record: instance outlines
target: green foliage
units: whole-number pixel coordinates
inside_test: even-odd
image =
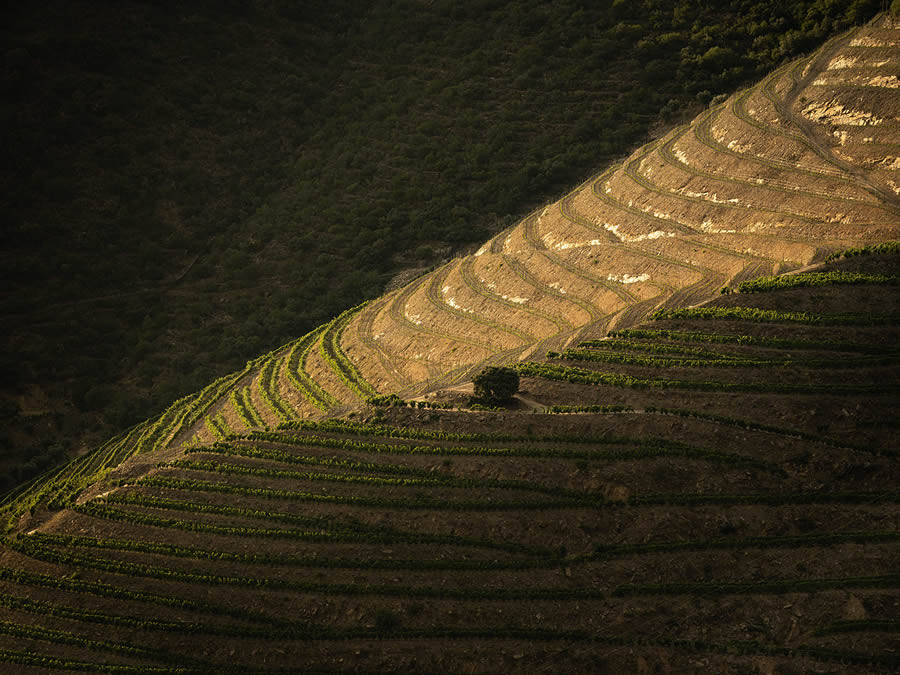
[[[597,371],[588,369],[544,363],[526,362],[517,364],[516,368],[522,375],[595,386],[611,386],[644,389],[676,389],[700,391],[789,393],[804,394],[862,394],[891,395],[900,392],[900,386],[890,382],[868,385],[836,384],[805,384],[781,381],[756,383],[750,382],[729,382],[638,377],[627,374]]]
[[[854,247],[830,254],[826,259],[825,263],[845,258],[872,255],[895,255],[900,254],[900,241],[889,241],[881,243],[862,247]]]
[[[322,333],[318,344],[320,352],[333,371],[347,386],[350,390],[364,400],[378,394],[373,386],[366,381],[350,360],[343,352],[340,346],[340,338],[347,325],[354,316],[365,307],[366,302],[345,311],[331,321]]]
[[[319,343],[323,333],[330,325],[326,324],[317,328],[295,342],[288,356],[286,371],[288,379],[310,404],[322,410],[326,410],[330,407],[338,404],[337,400],[317,384],[308,374],[305,369],[307,358],[314,347]]]
[[[770,310],[748,307],[696,307],[683,309],[659,309],[650,316],[652,320],[696,319],[714,320],[811,324],[828,325],[896,325],[900,319],[900,314],[866,314],[860,313],[818,314],[814,313]]]
[[[372,396],[367,399],[365,404],[376,407],[406,407],[422,409],[452,409],[454,406],[450,403],[443,404],[438,402],[418,401],[406,401],[396,394],[390,394],[388,395],[382,395]]]
[[[836,351],[881,354],[892,354],[897,352],[898,348],[888,344],[873,344],[842,342],[826,340],[813,340],[782,338],[744,334],[734,335],[693,331],[684,331],[661,329],[628,329],[610,333],[610,337],[646,339],[654,340],[648,344],[648,351],[665,351],[666,347],[659,344],[658,340],[670,340],[684,342],[694,342],[718,344],[731,344],[763,347],[767,348]],[[598,348],[594,342],[582,343],[591,348]],[[691,348],[675,347],[674,349],[687,349]]]
[[[553,405],[546,408],[546,412],[552,414],[582,413],[607,414],[611,413],[628,412],[633,410],[632,406],[622,405]]]
[[[257,378],[257,389],[262,399],[281,423],[289,422],[297,416],[292,406],[283,400],[278,390],[279,376],[285,360],[285,355],[274,352],[266,356]]]
[[[772,277],[764,277],[742,282],[738,287],[739,293],[752,293],[814,286],[839,285],[900,285],[900,277],[885,275],[832,271],[830,272],[814,272]]]
[[[475,402],[494,403],[501,403],[512,399],[518,391],[520,380],[518,372],[514,368],[487,366],[473,378]]]

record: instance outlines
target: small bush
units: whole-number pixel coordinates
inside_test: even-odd
[[[486,367],[473,379],[474,389],[474,397],[478,402],[491,404],[509,401],[518,391],[520,380],[519,374],[516,370],[506,367]]]

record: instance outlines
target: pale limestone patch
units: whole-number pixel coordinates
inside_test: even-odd
[[[566,290],[562,288],[558,282],[553,282],[548,285],[552,288],[553,288],[558,291],[562,294],[566,295]]]
[[[900,157],[892,157],[888,156],[883,159],[878,163],[888,170],[900,170]]]
[[[824,104],[812,103],[801,112],[804,116],[812,121],[834,125],[863,126],[874,126],[882,123],[882,119],[876,117],[870,113],[863,111],[846,109],[840,102],[833,100]]]
[[[892,180],[888,182],[890,187],[896,194],[900,195],[900,184],[896,183]]]
[[[543,244],[549,248],[555,248],[555,243],[556,241],[554,232],[549,232],[540,237]]]
[[[675,157],[683,164],[687,166],[690,165],[685,152],[680,149],[676,149],[674,152]]]
[[[869,79],[867,85],[875,87],[896,88],[900,88],[900,79],[895,75],[891,75],[889,76],[879,76]]]
[[[476,256],[480,256],[487,252],[489,250],[490,244],[488,241],[487,243],[483,244],[474,255]]]
[[[632,243],[647,240],[655,240],[661,238],[672,237],[676,236],[676,233],[659,230],[646,234],[634,236],[629,236],[624,234],[619,231],[619,226],[607,223],[598,222],[598,224],[614,234],[622,241],[626,243]]]
[[[895,47],[900,46],[900,42],[889,40],[883,40],[871,37],[872,36],[861,36],[853,39],[850,43],[850,47],[869,47],[874,48]]]
[[[424,323],[421,319],[419,314],[413,315],[407,314],[404,310],[404,316],[413,323],[417,325],[421,325]]]
[[[710,233],[727,233],[729,234],[738,232],[734,229],[724,229],[716,227],[710,219],[707,219],[700,224],[700,228],[703,232]]]
[[[722,199],[718,197],[717,193],[701,192],[693,192],[683,187],[675,192],[677,192],[686,196],[702,199],[721,204],[736,204],[740,202],[737,198],[729,199]]]
[[[458,310],[474,314],[474,310],[468,309],[458,304],[453,297],[447,298],[447,304],[452,307]]]
[[[556,250],[566,250],[574,248],[578,248],[588,246],[596,246],[603,245],[604,241],[599,239],[595,239],[584,242],[563,242],[554,244],[553,249]]]
[[[523,304],[529,301],[529,298],[525,298],[516,296],[508,296],[504,294],[499,294],[502,298],[508,301],[513,302],[517,304]],[[479,277],[479,280],[487,287],[492,291],[496,292],[496,285],[492,282],[487,282]]]
[[[845,146],[848,138],[848,132],[841,130],[837,130],[833,132],[833,136],[839,139],[840,145]]]
[[[637,275],[630,275],[626,273],[625,274],[619,275],[610,274],[607,276],[607,280],[625,284],[629,284],[647,281],[651,278],[648,273],[644,273]]]
[[[665,237],[675,237],[677,233],[658,230],[652,232],[645,235],[640,235],[632,239],[632,241],[653,240]]]
[[[752,149],[752,144],[740,144],[736,139],[729,142],[726,147],[730,150],[743,154],[748,152]]]
[[[826,70],[835,70],[853,67],[857,63],[858,59],[857,57],[843,56],[838,56],[829,63]]]

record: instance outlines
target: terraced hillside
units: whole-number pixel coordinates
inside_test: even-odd
[[[723,672],[888,671],[897,668],[897,538],[898,262],[896,242],[818,265],[837,250],[900,239],[900,100],[897,96],[900,26],[883,16],[713,107],[495,237],[470,256],[456,259],[254,361],[64,467],[24,485],[0,501],[4,537],[0,551],[0,663],[19,669],[186,672],[334,670],[649,672],[670,670]],[[466,380],[486,364],[516,364],[525,385],[519,411],[425,410],[423,401],[454,401]],[[419,400],[415,408],[365,406],[379,393]]]
[[[689,124],[677,128],[492,239],[472,255],[456,259],[279,350],[244,377],[186,436],[208,442],[230,430],[238,432],[295,419],[320,418],[359,404],[374,393],[412,396],[464,381],[486,364],[508,363],[572,344],[584,336],[629,327],[658,308],[699,304],[746,279],[804,268],[838,249],[900,237],[900,184],[897,179],[900,126],[896,76],[900,55],[900,29],[884,15],[868,25],[835,38],[809,57],[783,66],[761,82],[702,113]]]
[[[0,548],[0,663],[19,672],[62,670],[145,673],[346,671],[505,672],[890,672],[898,669],[900,477],[896,442],[900,328],[900,247],[884,252],[836,260],[824,271],[751,282],[699,309],[660,309],[649,322],[518,365],[532,411],[476,412],[394,407],[362,409],[360,417],[318,422],[290,420],[273,430],[228,435],[239,419],[256,427],[267,394],[227,380],[189,403],[168,421],[205,414],[217,441],[192,444],[177,453],[158,444],[166,425],[142,427],[2,504],[8,530]],[[262,367],[290,368],[312,337]],[[232,386],[231,409],[214,413],[203,402]],[[103,485],[84,479],[104,466],[112,467]],[[138,454],[122,462],[130,442]]]

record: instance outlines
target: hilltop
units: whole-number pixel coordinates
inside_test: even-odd
[[[883,14],[726,98],[496,235],[468,256],[458,257],[250,362],[70,463],[20,486],[0,502],[4,536],[0,550],[0,662],[20,668],[122,672],[460,671],[653,672],[892,672],[898,668],[897,515],[898,285],[900,281],[900,113],[897,102],[900,24]],[[485,365],[512,365],[523,379],[516,404],[492,411],[461,405],[467,381]]]

